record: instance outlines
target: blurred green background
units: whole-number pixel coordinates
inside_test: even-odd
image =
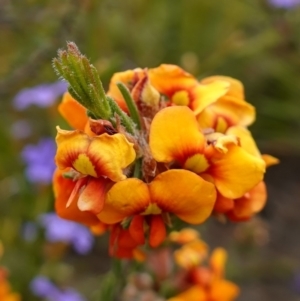
[[[6,249],[0,265],[8,267],[13,288],[22,293],[24,300],[35,300],[28,288],[29,280],[53,263],[54,274],[85,294],[88,300],[93,300],[93,291],[99,287],[99,275],[108,269],[106,253],[106,238],[99,238],[90,256],[77,256],[71,249],[57,260],[56,255],[49,254],[42,231],[38,232],[37,238],[30,242],[23,239],[22,230],[26,222],[35,221],[39,214],[53,210],[52,185],[30,183],[24,173],[25,164],[20,155],[26,145],[38,142],[41,137],[55,137],[55,125],[63,123],[56,111],[57,103],[45,108],[34,106],[18,111],[13,105],[13,99],[20,90],[37,85],[58,81],[50,63],[59,48],[64,48],[67,41],[74,41],[98,69],[105,87],[114,72],[139,67],[155,67],[162,63],[170,63],[179,65],[199,78],[219,74],[235,77],[242,81],[245,87],[246,99],[257,108],[257,122],[250,128],[262,151],[279,157],[281,164],[269,170],[266,178],[269,189],[269,202],[259,219],[242,225],[221,225],[215,221],[211,221],[203,236],[213,245],[221,245],[230,248],[229,276],[243,288],[240,301],[300,300],[300,240],[297,231],[300,226],[298,214],[300,207],[299,197],[300,99],[300,6],[287,9],[275,7],[263,0],[176,0],[154,0],[150,1],[134,0],[72,0],[25,0],[19,1],[1,0],[0,5],[0,79],[0,146],[0,239]],[[24,120],[30,124],[31,134],[21,139],[13,130],[16,123]],[[255,239],[256,231],[267,233],[267,239],[260,243]]]

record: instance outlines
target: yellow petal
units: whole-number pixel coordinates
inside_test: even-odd
[[[166,212],[169,212],[174,214],[184,221],[193,224],[200,224],[209,217],[212,211],[216,197],[216,192],[213,184],[207,182],[197,175],[187,170],[177,170],[173,169],[160,174],[149,184],[149,188],[151,197],[151,201],[157,204],[159,208]]]
[[[79,103],[67,92],[63,95],[63,97],[62,102],[59,104],[58,109],[59,112],[69,124],[69,125],[75,129],[81,130],[83,131],[88,121],[88,117],[86,113],[86,108],[85,108]]]
[[[133,162],[135,158],[135,152],[133,146],[133,144],[128,142],[124,135],[120,134],[111,135],[103,134],[99,136],[91,137],[80,131],[65,131],[57,128],[58,133],[57,134],[56,140],[58,148],[55,160],[57,165],[60,169],[64,169],[68,167],[72,167],[82,174],[93,176],[93,177],[106,176],[114,181],[119,181],[125,179],[126,177],[123,173],[123,169]]]
[[[152,154],[155,160],[161,162],[165,162],[167,163],[176,160],[183,163],[189,157],[195,154],[202,152],[205,144],[205,139],[202,133],[199,131],[197,122],[191,110],[187,107],[173,106],[164,109],[157,113],[152,122],[150,129],[149,143]]]
[[[108,191],[107,196],[103,209],[97,217],[103,222],[109,224],[113,224],[121,221],[125,218],[130,217],[143,212],[147,208],[150,203],[150,196],[148,186],[142,181],[135,178],[131,178],[117,183]]]
[[[87,154],[88,156],[95,165],[97,173],[98,174],[104,175],[114,181],[118,181],[126,179],[126,177],[123,173],[123,169],[124,169],[128,166],[135,160],[136,154],[134,150],[133,143],[130,143],[123,134],[107,135],[109,134],[103,134],[94,138],[89,147]]]
[[[209,170],[210,175],[214,178],[215,184],[220,193],[227,198],[235,199],[241,197],[261,181],[265,171],[265,164],[263,160],[251,155],[246,151],[240,147],[235,145],[230,145],[228,148],[228,152],[224,154],[217,159],[216,160],[212,159],[212,165]]]
[[[200,81],[200,83],[205,84],[214,83],[212,82],[220,81],[224,81],[228,83],[230,85],[228,90],[226,94],[226,96],[230,96],[238,98],[241,100],[244,100],[244,88],[242,83],[238,80],[231,77],[216,75],[218,76],[213,76],[205,78]]]
[[[195,98],[191,105],[192,110],[193,110],[195,115],[197,115],[203,111],[206,107],[217,101],[220,97],[224,96],[227,92],[229,87],[229,83],[225,81],[214,81],[214,82],[207,84],[203,85],[200,84],[196,86],[193,90],[193,94],[195,95]]]
[[[241,126],[232,126],[234,127],[230,127],[226,132],[226,134],[233,135],[234,135],[239,138],[241,147],[254,156],[261,158],[261,155],[259,150],[254,140],[250,131],[245,128]]]

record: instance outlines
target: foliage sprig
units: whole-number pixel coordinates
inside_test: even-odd
[[[69,83],[68,91],[74,98],[95,115],[95,117],[108,120],[113,116],[112,111],[106,97],[104,89],[98,73],[96,69],[89,61],[86,56],[82,55],[78,48],[74,42],[67,42],[67,50],[58,50],[58,58],[53,58],[53,66],[59,76],[60,76]]]

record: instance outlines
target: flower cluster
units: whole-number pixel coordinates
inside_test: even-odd
[[[164,65],[151,69],[136,69],[114,74],[106,94],[94,69],[80,53],[74,44],[70,43],[67,51],[59,51],[59,58],[54,61],[57,71],[69,81],[70,87],[59,107],[60,113],[75,130],[64,130],[57,128],[57,151],[55,159],[57,167],[54,177],[55,207],[60,217],[83,223],[100,232],[110,229],[110,255],[125,258],[139,254],[141,246],[146,245],[154,249],[163,243],[177,219],[189,224],[200,224],[213,215],[222,215],[233,221],[247,220],[262,209],[266,201],[266,189],[263,180],[266,167],[277,162],[275,158],[260,153],[247,127],[255,121],[255,108],[245,100],[243,86],[238,80],[223,76],[208,77],[200,81],[176,65]],[[76,82],[74,70],[80,73]]]
[[[227,257],[227,252],[222,248],[215,248],[209,257],[208,254],[208,246],[198,237],[198,233],[192,229],[185,229],[179,232],[174,232],[170,234],[170,239],[182,246],[174,252],[174,258],[177,263],[183,270],[183,276],[177,286],[184,288],[183,291],[176,296],[169,299],[168,301],[197,301],[201,300],[206,301],[212,300],[217,301],[234,301],[239,294],[239,289],[237,285],[232,282],[225,279],[224,274],[224,270]]]
[[[195,229],[189,228],[185,228],[180,231],[172,231],[168,237],[168,246],[155,250],[149,252],[147,257],[146,264],[151,272],[152,278],[148,273],[138,272],[129,276],[127,280],[127,284],[123,290],[121,296],[121,301],[134,300],[146,300],[141,297],[147,295],[147,300],[156,301],[162,301],[166,300],[171,301],[235,301],[239,294],[239,289],[237,285],[225,278],[225,266],[227,258],[227,252],[222,248],[216,248],[210,253],[207,244],[199,238],[199,234]],[[161,298],[156,292],[165,292],[167,299]]]
[[[20,295],[17,293],[12,292],[11,286],[7,280],[7,273],[5,269],[1,267],[0,268],[0,300],[3,301],[20,301],[21,299]]]

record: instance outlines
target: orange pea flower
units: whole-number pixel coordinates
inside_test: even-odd
[[[135,178],[131,178],[114,184],[107,194],[104,206],[98,217],[102,222],[109,224],[114,224],[122,221],[127,218],[132,218],[129,228],[129,232],[135,241],[142,245],[145,240],[144,233],[144,229],[148,224],[149,232],[149,246],[156,247],[162,243],[166,236],[166,230],[163,217],[165,213],[171,213],[177,216],[184,221],[193,224],[198,224],[204,221],[210,216],[215,200],[216,194],[214,186],[191,172],[186,170],[178,170],[174,169],[159,174],[151,183],[147,184],[140,180]],[[199,198],[200,194],[203,197]]]
[[[239,81],[230,77],[222,76],[211,76],[213,77],[204,78],[199,84],[209,85],[220,82],[220,81],[225,82],[229,85],[227,92],[222,95],[222,96],[204,104],[197,114],[197,119],[201,128],[213,128],[217,132],[225,133],[228,128],[235,125],[248,126],[254,122],[255,118],[255,108],[244,100],[244,89],[242,83]],[[200,99],[199,103],[203,103]]]
[[[178,231],[172,231],[169,235],[169,239],[172,243],[173,242],[180,244],[185,244],[193,241],[199,238],[199,232],[194,229],[190,228],[185,228]]]
[[[225,197],[219,193],[215,204],[214,211],[218,213],[222,213],[226,214],[229,219],[235,221],[243,221],[248,220],[255,214],[261,211],[264,207],[266,203],[267,199],[267,191],[265,183],[262,181],[255,186],[243,195],[242,197],[235,199]],[[261,158],[265,163],[266,167],[279,163],[278,159],[269,155],[261,155],[251,134],[248,130],[243,127],[239,126],[235,126],[230,128],[225,132],[228,134],[237,136],[240,142],[241,147],[249,153],[258,158]]]
[[[19,294],[15,293],[12,292],[11,287],[6,278],[7,273],[4,269],[0,267],[0,300],[3,301],[19,301],[21,300],[21,296]]]
[[[84,133],[78,130],[72,131],[65,131],[58,128],[58,133],[56,139],[58,147],[56,157],[56,164],[61,171],[71,171],[73,180],[66,179],[62,176],[61,172],[57,171],[54,177],[54,188],[56,196],[56,210],[61,217],[86,223],[93,225],[97,214],[101,211],[104,204],[106,193],[114,181],[119,181],[125,179],[124,169],[135,160],[135,152],[133,148],[133,144],[128,142],[123,134],[108,135],[107,133],[97,136],[91,137]],[[87,214],[81,214],[82,211],[90,212],[95,215]]]
[[[149,70],[149,77],[152,84],[160,93],[167,96],[170,104],[190,107],[194,111],[195,115],[199,114],[202,110],[202,109],[222,96],[227,92],[229,85],[226,81],[216,81],[210,84],[199,84],[198,80],[188,73],[176,65],[171,65],[163,64],[158,67]]]
[[[212,128],[219,132],[223,133],[231,126],[236,125],[249,126],[255,119],[255,108],[244,100],[244,91],[243,86],[240,81],[226,76],[214,76],[206,78],[199,82],[196,78],[179,67],[174,65],[164,65],[149,70],[149,75],[152,85],[161,93],[167,96],[170,103],[174,105],[188,106],[195,114],[201,128]]]
[[[138,241],[133,237],[128,229],[124,229],[120,223],[118,223],[111,226],[111,230],[109,242],[109,252],[110,256],[116,257],[119,258],[125,258],[129,259],[139,257],[136,259],[140,259],[139,255],[143,254],[142,253],[138,248],[143,242],[142,243]]]
[[[172,106],[161,110],[153,119],[150,130],[149,143],[152,155],[156,161],[179,166],[194,172],[204,178],[213,182],[220,194],[228,198],[237,198],[241,197],[261,181],[265,170],[265,164],[263,160],[252,155],[238,145],[238,142],[235,136],[226,136],[219,134],[223,137],[208,141],[204,135],[200,132],[198,123],[192,111],[188,107]]]
[[[210,258],[208,267],[204,267],[200,266],[196,267],[192,265],[190,269],[188,278],[190,282],[191,286],[185,291],[174,297],[169,299],[168,301],[227,301],[231,301],[235,300],[239,293],[239,288],[233,283],[225,279],[224,278],[224,268],[227,256],[227,254],[225,250],[221,248],[216,248],[213,252]],[[190,251],[195,251],[191,245],[190,247]]]
[[[201,263],[207,258],[208,251],[208,247],[206,243],[199,239],[195,239],[195,240],[183,245],[182,247],[174,252],[174,257],[177,264],[181,267],[185,269],[191,269],[197,267]]]
[[[106,226],[100,222],[96,215],[96,214],[100,212],[103,206],[105,198],[105,194],[109,188],[111,184],[109,180],[102,178],[97,179],[89,178],[85,178],[85,182],[83,186],[78,184],[82,184],[81,180],[75,180],[65,177],[64,174],[72,173],[71,168],[63,171],[56,169],[53,178],[53,184],[55,200],[55,209],[57,214],[62,218],[81,223],[91,227],[98,235],[102,233],[106,230]],[[79,186],[82,189],[78,189]]]
[[[108,96],[110,96],[116,101],[123,111],[128,112],[128,109],[125,101],[121,93],[116,84],[119,82],[123,83],[128,88],[130,92],[131,91],[140,79],[145,76],[145,72],[143,69],[137,68],[133,70],[129,70],[115,73],[112,77],[109,85],[109,89],[107,93]]]
[[[126,176],[123,172],[125,168],[129,166],[135,159],[135,152],[132,143],[129,142],[123,134],[109,135],[105,133],[99,136],[91,137],[84,133],[78,130],[72,131],[61,130],[58,126],[56,139],[58,150],[55,158],[58,168],[63,169],[71,167],[83,175],[88,175],[97,178],[101,176],[107,177],[113,181],[125,180]]]

